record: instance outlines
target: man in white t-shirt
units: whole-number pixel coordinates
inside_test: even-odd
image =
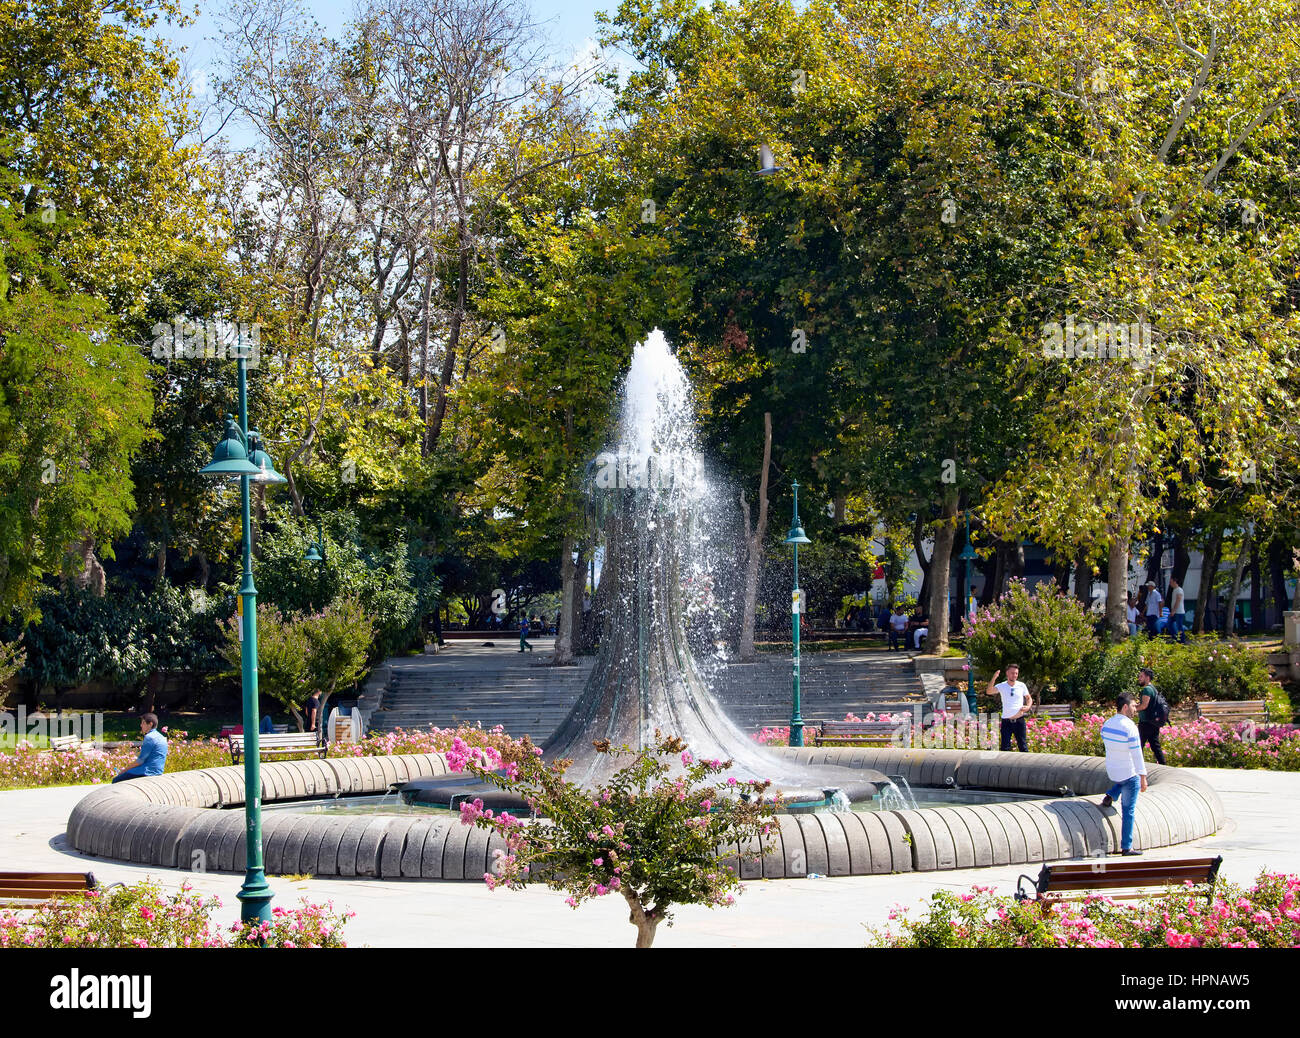
[[[1158,633],[1158,622],[1161,612],[1161,607],[1163,603],[1163,597],[1156,586],[1154,581],[1148,581],[1146,586],[1148,591],[1145,602],[1145,612],[1148,634],[1152,637],[1156,637]]]
[[[1184,591],[1177,579],[1171,577],[1169,584],[1170,589],[1169,602],[1170,613],[1167,630],[1172,639],[1182,642],[1186,641],[1184,628],[1186,623]]]
[[[889,646],[890,650],[901,649],[906,652],[905,638],[908,625],[908,618],[901,606],[896,605],[890,617]]]
[[[1116,714],[1104,723],[1101,729],[1107,773],[1113,784],[1101,801],[1101,809],[1108,809],[1117,797],[1121,799],[1122,817],[1120,846],[1122,854],[1130,856],[1142,854],[1132,848],[1136,804],[1139,793],[1147,791],[1147,772],[1137,725],[1133,719],[1136,712],[1133,695],[1122,692],[1116,699]]]
[[[988,685],[987,692],[991,695],[996,692],[1001,697],[1000,749],[1004,751],[1010,750],[1013,735],[1020,752],[1027,752],[1026,718],[1034,703],[1026,685],[1018,680],[1019,664],[1012,663],[1006,668],[1007,680],[998,684],[997,680],[1002,671],[996,670]]]

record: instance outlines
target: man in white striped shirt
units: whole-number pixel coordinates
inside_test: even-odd
[[[1145,792],[1148,786],[1146,768],[1138,729],[1133,719],[1136,712],[1133,696],[1123,692],[1116,699],[1116,714],[1104,723],[1101,730],[1104,747],[1107,773],[1113,784],[1100,803],[1103,810],[1110,807],[1115,798],[1120,798],[1122,813],[1121,836],[1121,854],[1128,856],[1140,855],[1141,851],[1132,849],[1135,812],[1139,791]]]

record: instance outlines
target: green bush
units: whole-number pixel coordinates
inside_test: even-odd
[[[1090,619],[1078,601],[1060,592],[1053,584],[1040,584],[1032,594],[1022,581],[1012,581],[1004,595],[990,606],[981,608],[973,620],[966,618],[963,625],[968,647],[977,671],[987,676],[998,670],[1004,671],[1009,663],[1019,663],[1022,678],[1035,695],[1043,688],[1061,683],[1065,676],[1076,670],[1098,645]]]
[[[373,640],[373,627],[367,615],[358,603],[350,599],[344,599],[319,612],[296,616],[285,616],[272,605],[258,606],[258,668],[259,690],[277,700],[294,716],[300,731],[304,728],[304,712],[307,701],[314,692],[320,696],[320,714],[325,717],[328,700],[336,692],[352,685],[366,673],[367,652]],[[223,655],[233,668],[240,668],[242,648],[236,616],[227,626]]]
[[[33,682],[39,692],[77,687],[94,680],[105,680],[136,694],[154,670],[214,671],[221,662],[215,650],[215,628],[212,617],[192,607],[186,595],[164,581],[146,595],[133,588],[124,592],[113,590],[101,598],[85,590],[58,591],[51,589],[36,599],[41,615],[20,629],[26,650],[26,665],[19,673]],[[18,633],[11,627],[5,634]]]
[[[260,544],[257,574],[259,598],[287,614],[312,614],[346,599],[356,600],[372,622],[374,641],[368,648],[372,663],[402,652],[420,639],[421,603],[427,601],[430,609],[437,596],[437,578],[428,567],[419,567],[421,580],[410,565],[407,545],[400,542],[388,548],[372,548],[363,544],[356,516],[348,512],[331,513],[322,520],[324,562],[304,562],[307,547],[318,538],[315,524],[282,509],[276,509]]]
[[[1166,639],[1131,638],[1121,643],[1100,647],[1091,652],[1060,683],[1061,698],[1079,702],[1111,703],[1119,692],[1136,692],[1138,671],[1145,666],[1154,670],[1154,683],[1171,705],[1192,701],[1219,700],[1268,699],[1275,689],[1261,652],[1241,644],[1225,644],[1210,636],[1190,637],[1186,643],[1176,643]]]

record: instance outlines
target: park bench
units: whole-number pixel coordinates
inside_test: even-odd
[[[1244,700],[1242,701],[1205,701],[1196,703],[1196,715],[1198,720],[1203,719],[1224,723],[1230,723],[1249,720],[1261,724],[1268,724],[1268,714],[1265,700]]]
[[[899,741],[906,742],[910,736],[910,721],[905,720],[900,722],[886,721],[861,722],[839,721],[824,721],[817,730],[815,736],[815,745],[819,746],[838,743],[862,743],[885,746],[892,745]]]
[[[82,743],[80,737],[76,735],[68,735],[64,736],[54,736],[48,739],[49,750],[59,752],[78,752],[82,747]]]
[[[1020,901],[1036,900],[1046,912],[1053,902],[1081,900],[1088,896],[1085,892],[1103,892],[1112,899],[1133,899],[1158,895],[1171,885],[1181,888],[1189,880],[1197,891],[1211,900],[1222,857],[1200,858],[1161,860],[1099,858],[1090,862],[1044,864],[1036,881],[1028,875],[1021,875],[1015,897]],[[1023,889],[1027,882],[1032,890]]]
[[[1039,704],[1033,710],[1033,715],[1040,718],[1061,719],[1073,720],[1073,707],[1069,704]]]
[[[227,739],[232,735],[242,733],[242,726],[229,725],[223,727],[219,732],[218,739]],[[273,734],[285,734],[289,733],[289,728],[288,724],[273,724],[272,728]]]
[[[259,760],[274,756],[305,757],[325,757],[328,747],[320,742],[316,733],[312,732],[261,734],[259,738]],[[228,738],[232,763],[238,765],[244,756],[245,738],[243,734],[230,734]]]
[[[33,908],[56,897],[83,892],[97,888],[97,883],[92,873],[0,872],[0,907],[13,908]]]

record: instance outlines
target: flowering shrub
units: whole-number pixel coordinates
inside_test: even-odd
[[[108,783],[119,773],[132,765],[138,757],[138,746],[110,749],[87,748],[74,752],[53,752],[38,749],[22,739],[11,752],[0,752],[0,789],[36,788],[63,785]],[[165,769],[168,773],[229,764],[228,743],[212,738],[190,738],[188,732],[163,728],[159,729],[168,737],[168,752]]]
[[[470,753],[475,749],[483,751],[487,759],[496,759],[498,768],[520,763],[528,753],[524,744],[508,735],[500,724],[486,730],[476,725],[462,725],[456,728],[438,728],[406,730],[399,728],[386,732],[369,734],[359,744],[330,747],[329,756],[372,756],[417,753],[448,753],[450,761],[462,754]]]
[[[771,782],[743,781],[724,775],[732,761],[696,760],[679,738],[657,734],[655,745],[642,750],[614,749],[605,739],[595,744],[598,752],[631,758],[603,787],[589,790],[567,781],[564,774],[571,761],[543,762],[539,749],[529,746],[514,778],[495,774],[474,758],[464,762],[465,769],[500,787],[518,792],[540,820],[527,825],[506,811],[496,815],[478,800],[461,807],[461,821],[498,832],[506,840],[507,852],[483,878],[489,887],[521,888],[531,878],[568,893],[567,904],[574,908],[589,899],[618,893],[629,903],[631,921],[637,928],[637,947],[651,947],[658,924],[672,921],[671,907],[678,904],[731,905],[740,882],[724,861],[727,846],[762,841],[770,834],[778,803],[761,798]]]
[[[33,788],[63,785],[108,783],[137,759],[138,747],[104,750],[86,749],[80,752],[49,752],[20,741],[12,752],[0,752],[0,789]],[[328,756],[368,756],[411,753],[472,753],[475,748],[490,755],[483,759],[498,761],[494,766],[507,768],[523,759],[523,745],[510,737],[499,725],[488,731],[476,726],[463,725],[455,729],[401,730],[372,734],[357,744],[330,746]],[[214,738],[191,738],[187,731],[163,727],[159,730],[168,737],[167,773],[230,765],[228,741]]]
[[[900,931],[870,929],[872,944],[890,947],[1042,947],[1139,948],[1172,947],[1237,948],[1300,948],[1300,876],[1262,872],[1248,891],[1220,880],[1211,903],[1203,896],[1172,888],[1165,896],[1121,904],[1105,896],[1092,896],[1083,901],[1055,903],[1045,913],[1038,904],[994,895],[990,887],[976,886],[964,896],[944,889],[933,892],[922,916],[913,920],[906,909],[891,910],[889,919],[901,927]]]
[[[1300,771],[1300,725],[1260,725],[1247,721],[1225,724],[1209,720],[1194,720],[1161,728],[1161,741],[1168,764],[1188,766]],[[1027,741],[1030,752],[1104,756],[1100,730],[1107,717],[1100,714],[1089,714],[1077,721],[1031,718],[1027,724]]]
[[[997,670],[1005,671],[1009,663],[1020,663],[1023,678],[1033,694],[1044,687],[1058,683],[1098,647],[1091,620],[1078,600],[1062,593],[1054,584],[1039,584],[1031,594],[1023,580],[1011,580],[1006,591],[994,604],[979,609],[974,618],[964,617],[963,628],[968,650],[978,670],[987,675]]]
[[[355,913],[336,913],[331,902],[317,906],[303,899],[300,908],[273,907],[273,920],[262,924],[236,922],[226,930],[215,927],[209,914],[222,905],[218,897],[204,899],[184,884],[179,892],[168,894],[154,881],[148,880],[129,886],[98,889],[57,898],[30,911],[0,910],[0,948],[15,947],[57,948],[62,947],[218,948],[265,947],[303,948],[344,947],[343,926]]]

